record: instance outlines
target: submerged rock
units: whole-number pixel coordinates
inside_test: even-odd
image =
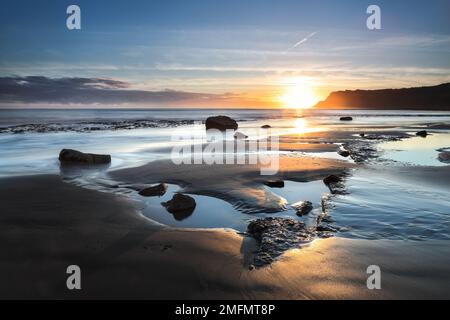
[[[450,163],[450,151],[443,151],[438,154],[438,160],[444,163]]]
[[[248,226],[247,231],[259,244],[259,248],[254,257],[253,265],[257,267],[261,267],[271,263],[286,250],[297,247],[301,244],[311,241],[313,238],[315,233],[307,229],[304,223],[293,219],[275,217],[277,218],[270,217],[263,219],[258,219],[251,222]]]
[[[174,197],[170,200],[161,204],[166,208],[166,210],[172,214],[173,214],[176,220],[182,220],[188,217],[192,214],[195,209],[196,205],[195,199],[187,195],[182,194],[178,193],[173,196]]]
[[[238,126],[237,122],[233,119],[229,117],[225,116],[216,116],[212,117],[208,117],[206,120],[205,124],[206,130],[213,129],[217,129],[221,131],[224,131],[228,129],[237,130]]]
[[[425,130],[421,130],[423,131],[419,131],[415,134],[418,136],[425,137],[428,135],[429,135],[427,131]]]
[[[111,162],[111,155],[106,155],[86,153],[71,149],[61,149],[59,156],[59,161],[63,164],[107,164]]]
[[[264,184],[272,188],[283,188],[284,186],[284,181],[282,180],[269,180],[264,183]]]
[[[248,138],[248,136],[240,132],[236,132],[234,135],[234,138],[237,139],[244,139]]]
[[[298,216],[302,216],[308,214],[313,208],[313,206],[311,202],[309,201],[299,201],[301,202],[297,202],[291,205],[296,211],[296,213]]]
[[[165,194],[167,190],[167,186],[165,183],[163,183],[159,184],[154,186],[148,187],[139,191],[139,195],[146,196],[146,197],[157,196],[161,196]]]
[[[340,121],[351,121],[354,119],[350,116],[342,116],[344,117],[340,117]]]

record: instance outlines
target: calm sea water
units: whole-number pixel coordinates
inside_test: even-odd
[[[332,130],[351,130],[356,127],[371,130],[400,130],[408,132],[422,127],[426,124],[450,124],[450,112],[398,111],[347,111],[325,110],[316,111],[278,110],[200,110],[196,109],[107,110],[0,110],[0,128],[22,126],[22,133],[0,132],[0,177],[47,173],[59,174],[58,152],[63,148],[71,148],[89,152],[111,154],[113,160],[109,170],[144,164],[153,160],[168,158],[174,143],[171,138],[174,133],[179,135],[205,132],[203,122],[208,116],[222,114],[230,116],[239,121],[239,130],[249,134],[264,124],[271,124],[273,133],[299,133]],[[446,165],[437,161],[437,149],[450,147],[450,133],[446,130],[436,130],[435,134],[426,139],[415,138],[394,142],[380,143],[378,147],[382,153],[383,163],[376,170],[356,169],[348,182],[349,195],[333,197],[332,217],[342,229],[338,236],[375,239],[407,239],[418,240],[450,238],[450,190],[413,185],[379,175],[385,166],[407,165],[420,167],[424,165],[439,166]],[[144,215],[160,223],[181,227],[228,227],[243,231],[250,220],[257,217],[243,214],[222,200],[201,196],[194,196],[199,204],[192,215],[182,220],[176,220],[161,207],[159,199],[146,199]],[[327,191],[320,182],[301,183],[287,181],[285,189],[271,189],[271,191],[285,198],[288,204],[309,199],[319,211],[320,199]],[[148,127],[126,130],[119,128],[123,122],[129,125],[135,121],[147,121]],[[341,115],[350,115],[355,118],[351,123],[345,123],[338,121]],[[297,218],[293,210],[287,210],[276,215]],[[41,129],[51,127],[53,132],[38,132],[36,125]],[[177,190],[177,186],[170,186],[167,197]],[[84,130],[92,126],[99,127],[96,131]],[[212,207],[217,214],[211,215]]]

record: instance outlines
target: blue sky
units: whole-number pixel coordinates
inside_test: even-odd
[[[450,1],[268,1],[264,0],[218,1],[121,1],[43,0],[37,1],[7,0],[1,2],[0,21],[0,77],[17,79],[29,76],[40,76],[55,80],[63,78],[112,79],[122,82],[120,87],[109,86],[106,90],[173,92],[175,99],[151,101],[152,95],[141,95],[149,101],[138,101],[145,105],[165,104],[227,106],[278,106],[277,98],[283,95],[289,87],[307,86],[319,98],[325,98],[329,91],[341,89],[397,87],[437,84],[450,81]],[[382,17],[382,29],[370,31],[366,27],[366,7],[371,4],[380,5]],[[81,7],[82,30],[69,31],[66,27],[66,9],[72,3]],[[178,100],[178,92],[197,93],[185,101]],[[102,101],[77,100],[76,103],[102,103]],[[294,49],[293,45],[303,39],[307,39]],[[50,96],[41,103],[52,103]],[[104,81],[97,86],[103,88]]]

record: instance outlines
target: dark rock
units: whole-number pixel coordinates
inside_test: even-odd
[[[154,186],[148,187],[139,191],[139,194],[143,196],[149,197],[154,196],[161,196],[165,194],[167,190],[167,186],[165,183],[163,183],[159,184]]]
[[[86,153],[71,149],[62,149],[59,155],[59,161],[63,164],[107,164],[111,162],[111,155],[105,155]]]
[[[225,116],[216,116],[212,117],[208,117],[205,122],[206,130],[213,129],[217,129],[221,131],[226,131],[224,130],[231,129],[235,130],[239,127],[238,126],[237,122],[233,119],[229,117]]]
[[[240,132],[236,132],[234,135],[234,138],[237,139],[244,139],[248,138],[248,136]]]
[[[309,201],[299,201],[301,202],[297,202],[291,205],[296,211],[296,213],[298,216],[302,216],[308,214],[313,208],[313,206],[311,202]]]
[[[339,183],[342,181],[342,178],[338,176],[334,175],[329,175],[323,179],[323,182],[327,185]]]
[[[321,232],[336,232],[339,230],[335,227],[330,225],[319,225],[316,227],[316,231]]]
[[[417,136],[426,137],[428,134],[429,133],[425,130],[423,130],[416,133]]]
[[[340,155],[343,157],[347,157],[350,156],[350,152],[346,150],[339,150],[338,153]]]
[[[345,192],[344,184],[343,182],[343,178],[339,176],[334,175],[330,175],[323,179],[323,182],[327,185],[330,190],[331,193],[334,194],[344,194]]]
[[[190,196],[177,193],[173,197],[172,199],[166,202],[162,203],[162,205],[167,208],[165,209],[169,212],[173,214],[176,220],[182,220],[190,216],[193,212],[195,210],[196,204],[195,200]]]
[[[269,180],[264,183],[264,184],[272,188],[283,188],[284,186],[284,181],[282,180]]]
[[[365,133],[360,133],[359,135],[360,137],[364,137],[365,135]]]
[[[344,117],[340,117],[340,121],[351,121],[354,119],[350,116],[342,116]]]
[[[312,240],[314,236],[314,232],[312,232],[306,228],[304,223],[297,220],[277,217],[276,218],[271,217],[263,219],[258,219],[251,222],[248,226],[247,231],[259,244],[259,248],[255,255],[253,265],[259,267],[267,265],[271,263],[286,250],[297,247],[301,244]]]
[[[266,129],[268,129],[272,127],[269,125],[262,125],[261,128]]]

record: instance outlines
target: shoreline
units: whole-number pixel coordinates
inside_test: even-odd
[[[450,263],[450,254],[445,241],[408,242],[392,240],[354,240],[342,238],[319,239],[300,249],[289,250],[269,267],[251,270],[244,267],[247,252],[251,251],[252,243],[233,231],[217,229],[178,229],[155,226],[137,213],[134,204],[116,195],[85,189],[62,182],[60,176],[42,175],[0,179],[0,198],[5,208],[1,216],[0,283],[0,296],[7,299],[20,298],[30,299],[95,298],[180,299],[379,299],[450,297],[450,276],[444,267]],[[65,289],[66,265],[79,263],[82,270],[82,290],[77,292]],[[365,268],[370,264],[379,264],[382,270],[382,290],[368,290],[365,285],[366,277]]]

